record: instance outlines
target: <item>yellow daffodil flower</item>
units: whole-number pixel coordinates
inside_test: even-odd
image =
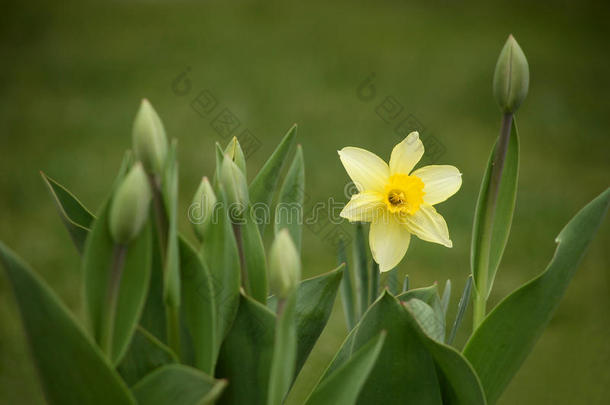
[[[456,167],[447,165],[430,165],[411,171],[424,154],[424,147],[417,132],[412,132],[401,142],[394,147],[388,164],[372,152],[357,147],[346,147],[339,151],[340,159],[358,191],[339,214],[350,221],[370,222],[369,243],[374,260],[378,263],[381,272],[388,271],[397,266],[404,256],[408,248],[412,233],[423,240],[441,244],[447,247],[452,247],[446,222],[433,206],[447,199],[458,191],[462,184],[461,174]]]

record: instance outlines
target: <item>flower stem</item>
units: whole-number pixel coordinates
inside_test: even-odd
[[[476,330],[486,316],[486,303],[489,293],[488,289],[489,275],[489,266],[492,234],[497,205],[497,199],[510,137],[513,113],[504,113],[502,117],[502,122],[498,141],[495,150],[492,162],[489,184],[487,188],[485,199],[487,201],[483,221],[483,229],[480,241],[480,258],[478,266],[475,294],[474,294],[473,317],[473,330]]]
[[[107,311],[105,314],[101,332],[100,343],[102,350],[110,358],[112,354],[112,344],[117,307],[121,278],[127,250],[127,246],[122,244],[116,244],[114,248],[108,286],[106,293],[106,305]]]
[[[241,227],[243,225],[233,222],[233,230],[237,245],[240,263],[241,275],[241,280],[242,286],[247,293],[250,294],[249,282],[245,259],[245,253],[244,253],[242,236]]]

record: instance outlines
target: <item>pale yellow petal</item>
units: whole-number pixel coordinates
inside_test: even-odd
[[[423,144],[419,138],[418,132],[411,132],[405,139],[395,146],[391,154],[389,166],[391,174],[409,174],[424,154],[424,148]]]
[[[404,256],[408,248],[410,240],[410,234],[405,227],[396,220],[394,215],[386,215],[377,222],[371,223],[369,237],[369,243],[374,260],[379,264],[379,270],[383,272],[391,270],[397,266]]]
[[[373,153],[363,149],[354,147],[346,147],[338,152],[341,160],[348,174],[360,192],[365,191],[373,191],[382,192],[387,181],[390,175],[388,165],[379,157]]]
[[[460,189],[462,182],[462,175],[456,167],[448,165],[430,165],[418,169],[411,174],[418,177],[423,181],[425,194],[423,198],[425,203],[432,205],[445,201]]]
[[[376,218],[383,215],[386,210],[386,206],[383,200],[383,194],[375,192],[362,192],[352,196],[350,201],[346,205],[341,212],[340,216],[349,220],[350,221],[356,221],[371,222]]]
[[[419,209],[415,214],[405,216],[401,218],[407,230],[423,240],[435,243],[441,244],[447,247],[452,247],[452,242],[449,237],[448,227],[443,217],[430,205],[422,204]]]

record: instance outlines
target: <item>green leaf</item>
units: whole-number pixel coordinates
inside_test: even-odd
[[[303,209],[305,190],[305,174],[302,147],[298,144],[295,156],[281,187],[275,212],[274,230],[276,234],[282,229],[287,228],[298,251],[301,251],[302,226],[303,222]]]
[[[196,369],[182,365],[174,364],[164,366],[154,371],[145,377],[133,387],[133,392],[139,404],[146,405],[202,405],[213,404],[222,392],[228,383],[223,380],[216,380]]]
[[[305,404],[309,405],[333,405],[337,404],[346,405],[352,405],[356,403],[359,393],[375,363],[384,343],[386,332],[382,331],[379,335],[366,344],[355,353],[349,360],[330,375],[327,379],[317,386]]]
[[[401,302],[406,302],[414,298],[422,301],[431,308],[435,317],[435,325],[438,325],[442,330],[442,334],[443,338],[439,341],[444,341],[446,326],[445,312],[444,312],[442,303],[438,293],[438,286],[435,282],[432,286],[414,289],[412,289],[398,295],[397,297]]]
[[[426,305],[421,301],[417,299],[411,299],[405,306],[411,325],[417,330],[420,340],[434,359],[437,374],[440,385],[443,404],[454,405],[485,405],[486,403],[482,386],[473,368],[461,354],[451,347],[441,343],[437,340],[430,338],[429,334],[424,331],[424,327],[421,322],[422,317],[415,313],[415,311],[419,305],[411,305],[415,303]]]
[[[356,225],[354,248],[354,262],[356,279],[356,283],[360,306],[360,316],[366,312],[369,306],[370,274],[368,266],[367,249],[368,249],[363,224],[359,222]]]
[[[179,249],[177,225],[178,183],[178,167],[176,159],[176,151],[177,143],[175,138],[171,144],[165,163],[164,176],[162,184],[162,195],[168,221],[167,232],[167,244],[165,254],[163,290],[163,296],[166,309],[167,332],[168,336],[167,341],[169,346],[176,352],[178,356],[181,356],[180,342],[180,306],[181,298]]]
[[[512,128],[498,191],[495,210],[495,214],[490,223],[486,223],[485,219],[490,197],[489,192],[491,172],[493,167],[493,160],[497,146],[497,143],[492,150],[481,186],[475,212],[471,250],[471,261],[474,283],[478,292],[486,298],[488,297],[509,236],[515,204],[518,179],[519,163],[519,143],[516,122],[513,118]]]
[[[44,172],[40,172],[42,178],[49,190],[53,199],[61,219],[69,233],[72,240],[80,254],[82,254],[85,242],[87,236],[94,217],[86,207],[68,190],[63,186],[49,177]]]
[[[248,215],[244,219],[242,227],[242,240],[245,259],[246,271],[248,276],[249,292],[252,297],[264,305],[268,296],[267,267],[265,255],[265,250],[258,226],[251,210],[248,210],[245,215]]]
[[[310,353],[329,320],[336,297],[337,292],[342,280],[344,269],[343,264],[332,271],[300,282],[297,292],[296,313],[297,335],[297,359],[295,371],[297,375],[305,363]],[[274,312],[277,307],[277,301],[276,297],[271,297],[268,301],[268,307]]]
[[[216,164],[215,169],[215,173],[213,179],[213,183],[212,183],[215,190],[216,192],[218,189],[219,179],[222,162],[224,158],[224,154],[223,150],[221,146],[217,141],[215,144],[215,162]]]
[[[431,338],[439,342],[443,342],[445,333],[444,324],[432,308],[432,307],[419,299],[413,298],[404,302],[405,307],[412,313],[422,330]]]
[[[387,330],[387,336],[379,357],[358,398],[358,404],[395,403],[409,403],[421,405],[433,404],[438,405],[442,404],[440,387],[433,358],[420,339],[420,333],[413,325],[407,312],[397,300],[389,294],[386,290],[368,310],[352,333],[348,337],[335,358],[324,374],[324,380],[330,377],[331,373],[343,364],[358,350],[383,330]]]
[[[270,207],[276,190],[282,168],[288,160],[288,156],[296,137],[297,127],[295,123],[290,129],[284,137],[253,180],[249,186],[249,191],[250,201],[252,205],[257,205],[262,204],[263,207]],[[266,224],[265,218],[257,217],[262,235]]]
[[[449,336],[446,340],[446,344],[452,344],[455,338],[461,324],[464,315],[468,306],[470,299],[471,292],[472,286],[472,274],[467,279],[463,293],[458,304],[458,310],[451,330]]]
[[[58,405],[106,404],[110,403],[119,405],[136,404],[119,375],[111,367],[97,346],[93,344],[74,318],[45,283],[13,252],[0,241],[0,259],[8,274],[20,311],[26,334],[48,403]]]
[[[266,307],[251,298],[241,295],[239,305],[239,309],[232,326],[221,347],[215,374],[217,377],[226,379],[231,382],[217,403],[221,404],[228,404],[241,405],[245,404],[258,405],[266,404],[273,348],[276,316]]]
[[[167,347],[142,327],[138,327],[135,333],[128,350],[118,367],[117,370],[127,384],[132,386],[149,373],[158,368],[165,365],[178,362],[176,355]]]
[[[182,302],[181,308],[183,316],[193,349],[193,365],[208,374],[213,374],[219,344],[216,333],[217,322],[216,315],[216,305],[211,274],[195,250],[185,239],[180,237],[180,251]]]
[[[371,278],[369,296],[369,306],[378,298],[379,294],[380,272],[378,263],[373,259],[371,262]]]
[[[441,299],[441,305],[443,312],[443,313],[446,318],[448,309],[451,296],[451,281],[448,279],[445,284],[445,286]]]
[[[114,323],[108,324],[109,315],[108,292],[113,264],[118,250],[109,232],[108,219],[110,203],[102,206],[102,211],[94,222],[91,232],[86,241],[83,262],[85,307],[90,329],[93,337],[101,345],[105,335],[111,332],[110,341],[110,359],[113,364],[117,364],[127,349],[130,340],[136,327],[145,302],[150,277],[151,261],[151,226],[147,224],[140,233],[126,248],[126,253],[120,279],[120,285],[116,307]]]
[[[297,334],[296,311],[297,291],[293,291],[284,301],[278,299],[278,311],[273,348],[267,404],[270,405],[281,405],[290,388],[294,378],[297,358]]]
[[[163,298],[163,263],[160,246],[159,234],[157,226],[152,226],[152,247],[152,262],[149,289],[144,309],[140,319],[140,325],[162,342],[167,344],[167,335],[165,305]],[[154,225],[154,219],[155,213],[151,209],[150,220]]]
[[[558,246],[550,263],[544,272],[509,295],[492,310],[469,340],[464,350],[465,356],[470,360],[481,380],[490,404],[494,404],[524,361],[553,315],[588,246],[602,222],[610,201],[610,190],[609,188],[577,213],[575,217],[565,226],[556,239]]]
[[[354,293],[354,282],[348,265],[344,239],[342,237],[339,239],[338,252],[338,265],[345,264],[343,270],[343,276],[341,282],[341,295],[344,314],[346,319],[346,323],[348,331],[352,330],[356,323],[356,305]]]
[[[238,250],[231,223],[224,204],[216,204],[214,216],[219,220],[210,224],[205,233],[202,246],[203,258],[212,277],[214,296],[216,303],[217,321],[216,340],[218,346],[228,332],[237,312],[239,301],[240,275],[240,267]]]

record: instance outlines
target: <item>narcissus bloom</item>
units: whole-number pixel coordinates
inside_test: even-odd
[[[357,147],[346,147],[338,152],[342,163],[358,190],[344,208],[340,215],[350,221],[370,222],[369,242],[373,257],[382,272],[393,269],[403,258],[408,248],[412,233],[423,240],[441,244],[447,247],[452,247],[446,222],[433,206],[447,199],[458,191],[462,184],[461,174],[456,167],[447,165],[430,165],[411,171],[424,154],[424,147],[417,132],[412,132],[401,142],[394,147],[388,164],[372,152]]]

